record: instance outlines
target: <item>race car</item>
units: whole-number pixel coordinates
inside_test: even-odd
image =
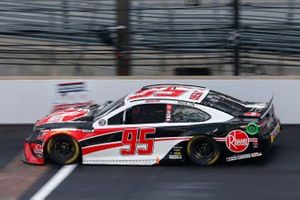
[[[281,127],[279,119],[275,116],[274,107],[271,101],[267,103],[242,101],[225,94],[199,86],[179,84],[159,84],[146,86],[114,102],[109,102],[100,106],[96,105],[85,107],[69,108],[52,113],[42,119],[37,121],[31,134],[26,138],[24,148],[24,161],[31,164],[42,164],[49,162],[63,165],[78,162],[85,164],[120,165],[153,165],[161,163],[178,163],[191,162],[198,165],[212,165],[221,160],[226,161],[232,161],[262,156],[276,139]]]

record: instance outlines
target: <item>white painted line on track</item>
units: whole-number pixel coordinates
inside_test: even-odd
[[[63,182],[76,168],[78,165],[79,164],[75,164],[73,165],[67,165],[62,167],[47,183],[33,196],[32,196],[30,200],[42,200],[44,199],[51,194],[51,192]]]

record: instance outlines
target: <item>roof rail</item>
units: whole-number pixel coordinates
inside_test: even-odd
[[[194,87],[203,89],[206,87],[196,85],[184,84],[171,84],[173,83],[169,84],[165,84],[161,83],[163,84],[154,84],[148,85],[143,87],[142,90],[144,90],[153,88],[161,86],[171,86],[169,87],[176,86],[174,87],[179,86]]]

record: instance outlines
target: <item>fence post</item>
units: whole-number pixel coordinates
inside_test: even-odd
[[[240,44],[239,31],[240,25],[239,21],[240,15],[240,4],[239,0],[233,0],[233,29],[235,35],[234,40],[234,75],[238,76],[240,73]]]
[[[131,52],[130,45],[130,32],[129,34],[130,29],[129,24],[130,26],[130,12],[130,0],[114,0],[116,1],[117,23],[117,39],[116,48],[117,70],[117,75],[130,75],[130,59],[131,55],[130,50]]]

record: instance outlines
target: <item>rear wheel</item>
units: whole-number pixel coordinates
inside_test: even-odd
[[[198,165],[211,165],[215,163],[219,160],[220,156],[220,150],[219,146],[216,141],[209,137],[204,135],[193,138],[188,144],[187,149],[188,155],[191,161],[194,163]]]
[[[78,159],[80,154],[80,150],[79,145],[74,139],[66,135],[59,135],[52,137],[48,142],[46,147],[48,158],[49,156],[50,160],[57,164],[63,164],[61,165],[74,163],[79,160]]]

